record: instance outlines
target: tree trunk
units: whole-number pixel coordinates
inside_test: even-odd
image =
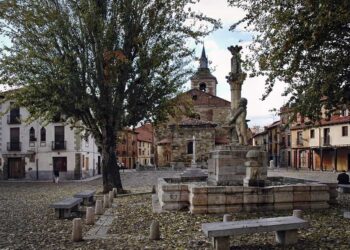
[[[103,186],[103,193],[107,193],[113,189],[113,188],[117,188],[118,192],[123,190],[123,189],[116,157],[116,133],[111,125],[105,128],[103,142],[101,146],[102,150],[102,164]]]

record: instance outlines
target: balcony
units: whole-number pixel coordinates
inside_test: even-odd
[[[303,138],[297,138],[296,143],[297,146],[303,146],[304,145],[303,140]]]
[[[7,145],[7,151],[21,151],[21,142],[8,142]]]
[[[19,115],[8,115],[7,118],[7,124],[21,124],[21,116]]]
[[[52,141],[52,150],[65,150],[66,148],[66,141]]]

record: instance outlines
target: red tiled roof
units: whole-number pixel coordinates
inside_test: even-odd
[[[308,127],[319,126],[335,125],[336,124],[350,123],[350,116],[331,116],[329,120],[327,119],[321,119],[320,121],[316,122],[313,124],[305,124],[305,123],[298,125],[294,126],[291,128],[292,130],[304,128]]]
[[[230,107],[230,102],[226,100],[216,96],[210,94],[199,90],[197,89],[192,89],[186,92],[186,93],[191,96],[194,106],[206,106],[225,107]],[[196,98],[193,97],[196,96]]]
[[[261,135],[267,134],[268,131],[266,130],[261,132],[260,132],[253,135],[253,139],[254,138]]]
[[[276,121],[266,127],[267,129],[272,128],[278,125],[281,125],[279,124],[281,123],[279,119],[278,121]]]
[[[137,140],[140,141],[148,142],[152,143],[153,139],[153,135],[152,124],[148,123],[147,123],[142,126],[135,129],[135,130],[138,134],[137,135]]]
[[[163,139],[156,144],[170,144],[171,142],[172,141],[168,138],[164,138],[166,139]]]

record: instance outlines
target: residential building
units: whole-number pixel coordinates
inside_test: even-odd
[[[22,179],[43,180],[52,178],[54,169],[58,170],[61,179],[79,179],[101,173],[101,159],[93,138],[84,134],[80,130],[72,128],[63,122],[60,116],[54,121],[47,124],[36,120],[28,124],[23,121],[29,117],[29,113],[25,108],[21,107],[17,108],[13,106],[13,102],[7,101],[2,103],[0,108],[1,112],[6,113],[0,120],[0,178],[5,179]]]
[[[147,123],[143,125],[135,129],[135,130],[137,134],[137,150],[138,154],[137,160],[139,164],[144,166],[153,165],[154,163],[154,146],[153,133],[153,129],[152,124],[148,123]]]
[[[253,146],[260,146],[264,151],[268,152],[268,132],[269,131],[265,130],[261,132],[259,132],[253,135]]]
[[[267,144],[268,144],[267,149],[268,147],[268,161],[269,161],[273,160],[274,164],[274,166],[279,166],[280,160],[280,135],[281,125],[281,121],[277,121],[266,127],[268,139]]]
[[[350,117],[347,111],[340,114],[333,115],[328,119],[326,118],[322,119],[314,124],[307,120],[297,123],[291,128],[293,140],[292,146],[293,154],[293,167],[298,168],[308,168],[314,170],[339,171],[343,170],[348,171],[350,170],[350,137],[349,133],[350,125]]]
[[[117,149],[116,148],[117,159],[122,165],[122,167],[126,168],[131,169],[136,167],[137,157],[137,132],[132,129],[128,128],[124,128],[124,129],[118,132]]]

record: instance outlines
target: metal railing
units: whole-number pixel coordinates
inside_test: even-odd
[[[8,142],[7,145],[7,151],[21,151],[21,142]]]
[[[298,146],[303,146],[304,145],[303,140],[303,138],[297,138],[296,143]]]
[[[7,115],[7,124],[21,124],[21,115]]]
[[[66,141],[52,141],[52,150],[65,150],[66,148]]]

